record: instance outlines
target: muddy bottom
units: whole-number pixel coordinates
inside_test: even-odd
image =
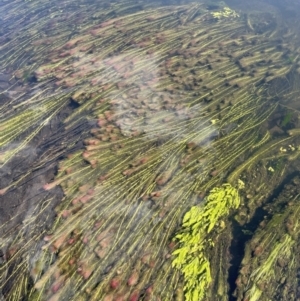
[[[63,197],[63,190],[58,186],[49,191],[44,191],[43,186],[53,180],[57,172],[59,161],[65,158],[67,154],[71,153],[79,149],[83,148],[83,140],[89,136],[90,124],[82,118],[83,121],[75,127],[66,130],[63,121],[78,105],[70,99],[69,103],[40,131],[36,137],[11,160],[0,168],[0,240],[2,249],[0,251],[0,268],[1,262],[5,261],[7,249],[10,242],[19,235],[28,240],[32,239],[32,237],[39,236],[51,228],[55,217],[55,213],[54,209]],[[0,78],[0,108],[11,100],[3,91],[8,84],[8,76],[1,75]],[[9,289],[11,280],[4,285],[3,292],[3,296]],[[12,148],[17,147],[23,141],[21,136],[19,141],[15,141],[11,146]],[[6,192],[2,190],[10,185],[10,187]],[[30,222],[34,217],[34,223]]]

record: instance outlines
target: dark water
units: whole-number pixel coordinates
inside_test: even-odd
[[[270,205],[300,171],[299,159],[300,107],[299,90],[300,68],[300,1],[295,1],[154,1],[0,1],[0,230],[1,266],[0,286],[4,300],[183,300],[187,280],[180,269],[172,267],[173,251],[181,245],[173,238],[180,230],[183,215],[193,206],[205,206],[211,189],[229,183],[238,190],[241,197],[240,207],[220,213],[211,233],[206,233],[197,256],[209,260],[212,278],[209,282],[206,272],[198,274],[205,296],[194,300],[260,300],[254,294],[267,298],[260,291],[255,291],[256,283],[239,283],[247,247],[262,222],[271,219],[277,207]],[[296,300],[297,290],[286,293],[282,288],[282,300]],[[249,297],[250,288],[254,290],[253,296]]]

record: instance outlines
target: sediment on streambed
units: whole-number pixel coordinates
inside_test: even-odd
[[[63,120],[75,108],[70,100],[51,120],[48,124],[43,127],[27,145],[22,145],[29,131],[25,130],[15,141],[6,144],[4,148],[1,148],[2,154],[19,149],[17,153],[9,158],[6,162],[2,161],[0,171],[1,176],[0,183],[1,192],[0,199],[1,204],[0,231],[1,260],[0,269],[1,294],[6,298],[13,288],[18,275],[13,272],[16,268],[26,282],[19,287],[21,297],[23,288],[28,289],[32,284],[27,266],[18,266],[24,257],[17,251],[19,247],[27,254],[37,254],[46,231],[51,228],[55,219],[54,209],[59,203],[63,197],[63,192],[61,188],[57,187],[51,191],[44,191],[43,185],[54,180],[58,167],[58,161],[66,157],[68,153],[83,148],[82,139],[87,138],[89,126],[84,120],[75,127],[65,130]],[[13,102],[12,98],[6,97],[2,104],[2,110]],[[15,247],[11,249],[12,241]]]

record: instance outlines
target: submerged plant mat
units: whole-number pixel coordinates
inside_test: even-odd
[[[17,102],[16,108],[10,104],[5,110],[0,141],[3,148],[3,165],[13,156],[6,148],[20,135],[29,129],[30,133],[24,141],[25,145],[46,122],[53,117],[70,97],[81,105],[65,120],[67,128],[76,125],[81,118],[87,118],[95,125],[91,132],[94,138],[86,140],[86,151],[73,154],[61,163],[57,179],[43,188],[48,189],[60,184],[66,195],[57,209],[57,218],[52,230],[25,241],[26,235],[34,225],[34,218],[28,221],[29,225],[20,230],[17,237],[3,239],[2,244],[6,249],[6,262],[0,270],[10,269],[2,283],[8,300],[20,300],[24,295],[29,300],[152,300],[183,300],[183,290],[179,274],[172,269],[170,259],[174,246],[170,241],[184,214],[191,206],[201,201],[206,191],[220,183],[229,172],[232,184],[236,185],[240,174],[272,149],[286,145],[294,137],[282,136],[268,149],[262,147],[271,137],[261,126],[279,104],[268,99],[272,80],[282,78],[297,68],[298,54],[289,34],[277,46],[276,26],[257,31],[244,18],[221,7],[217,18],[202,2],[155,8],[146,6],[143,11],[139,5],[128,2],[100,5],[82,5],[80,13],[55,13],[49,21],[46,8],[39,10],[38,1],[17,3],[11,10],[13,16],[19,4],[25,12],[35,8],[32,18],[34,26],[24,26],[23,35],[8,38],[4,33],[1,62],[4,67],[14,69],[15,75],[23,80],[34,75],[42,88],[32,98]],[[241,166],[234,168],[240,156],[256,154]],[[38,104],[38,112],[32,112],[32,104]],[[295,57],[292,61],[285,59],[291,54]],[[284,98],[287,91],[278,95]]]
[[[233,187],[229,184],[224,184],[211,190],[205,200],[205,205],[201,207],[197,206],[193,206],[184,216],[182,223],[182,229],[176,234],[175,238],[179,243],[179,247],[171,254],[175,256],[172,262],[172,266],[180,270],[184,276],[184,293],[186,301],[201,300],[208,297],[208,292],[212,282],[211,267],[210,259],[208,259],[209,249],[214,249],[215,241],[211,239],[211,231],[222,232],[226,226],[224,220],[226,220],[231,209],[237,209],[240,204],[240,199],[238,190]],[[218,289],[212,293],[216,296],[223,297],[227,285],[220,282],[224,279],[223,275],[219,278]],[[222,272],[222,265],[220,264],[221,269],[217,268],[218,272]]]
[[[300,209],[299,204],[299,176],[295,176],[284,188],[277,198],[266,209],[272,213],[271,219],[263,221],[253,237],[246,246],[245,253],[242,263],[239,276],[236,281],[237,287],[235,294],[238,300],[247,300],[251,301],[262,300],[298,300],[299,296],[299,224],[298,218]]]

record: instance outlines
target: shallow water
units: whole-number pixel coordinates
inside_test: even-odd
[[[252,238],[243,233],[255,232],[264,217],[256,214],[284,183],[299,171],[299,106],[298,92],[300,67],[299,28],[299,1],[189,1],[165,1],[116,1],[112,2],[70,1],[49,2],[41,1],[25,1],[1,2],[0,7],[0,153],[1,248],[3,253],[1,289],[6,300],[178,300],[187,292],[184,273],[172,265],[175,249],[183,246],[173,238],[180,230],[183,216],[194,205],[205,209],[210,191],[228,182],[240,192],[241,206],[219,216],[212,232],[206,234],[201,255],[209,259],[213,280],[203,287],[206,295],[198,300],[247,300],[247,287],[233,297],[246,243]],[[205,284],[207,274],[198,275]],[[215,247],[209,244],[210,239],[215,242]]]

